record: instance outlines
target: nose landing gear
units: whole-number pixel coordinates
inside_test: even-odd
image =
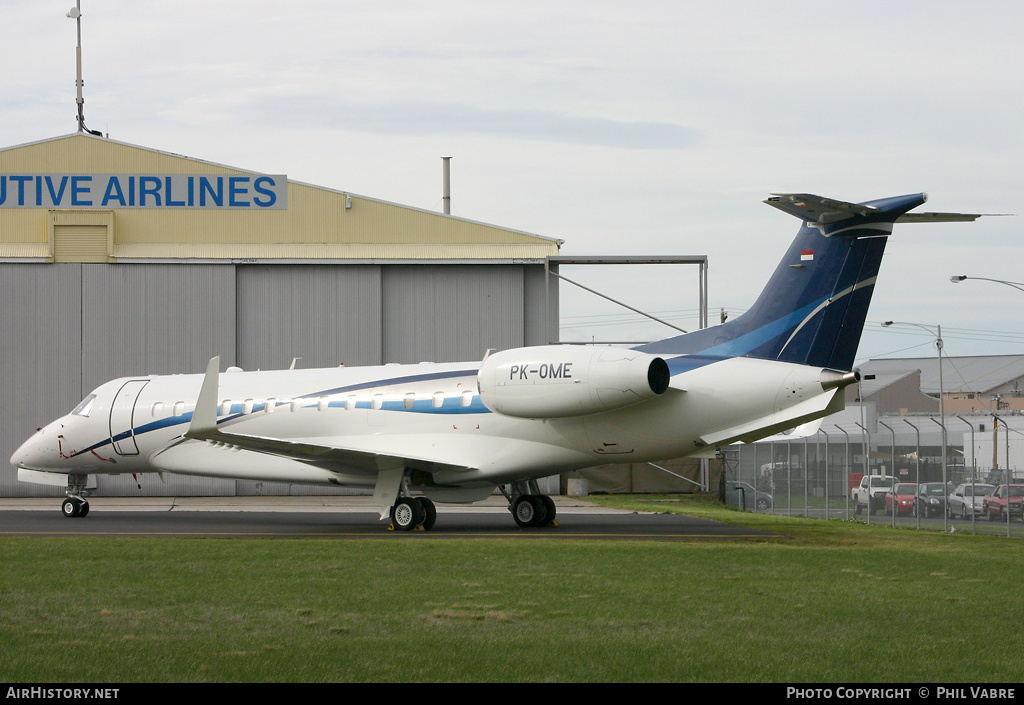
[[[85,517],[89,512],[89,503],[85,499],[78,497],[67,497],[62,504],[62,514],[66,517],[72,518]]]
[[[83,475],[68,475],[68,485],[66,491],[67,497],[62,503],[61,509],[63,516],[71,518],[81,518],[87,516],[89,512],[89,504],[85,497],[88,493],[86,489],[87,476]]]

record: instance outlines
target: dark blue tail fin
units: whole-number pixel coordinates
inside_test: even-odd
[[[699,354],[718,357],[746,356],[844,370],[852,368],[888,236],[898,218],[927,200],[923,193],[854,204],[803,194],[786,194],[767,199],[767,203],[805,220],[799,233],[754,305],[740,317],[718,326],[642,346],[638,349],[655,354]]]

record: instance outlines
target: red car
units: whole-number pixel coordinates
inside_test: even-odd
[[[912,514],[915,507],[917,488],[917,483],[897,483],[885,496],[885,510],[887,514],[892,514],[894,505],[897,514]]]
[[[1004,519],[1008,500],[1009,502],[1009,516],[1022,518],[1022,500],[1024,500],[1024,485],[1018,484],[1009,485],[1009,493],[1007,493],[1007,485],[1003,484],[996,487],[992,494],[985,496],[983,500],[982,515],[990,520],[999,520]]]

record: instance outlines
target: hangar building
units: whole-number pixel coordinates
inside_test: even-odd
[[[71,410],[86,393],[107,380],[130,374],[202,373],[209,358],[219,354],[223,365],[259,369],[314,367],[481,359],[487,350],[546,343],[557,338],[557,292],[547,286],[545,259],[558,254],[561,241],[256,172],[123,143],[82,132],[0,150],[0,399],[0,456],[8,470],[0,473],[0,496],[63,496],[61,488],[20,483],[6,459],[39,426]],[[167,475],[166,484],[148,477],[138,482],[129,475],[97,478],[101,494],[211,495],[300,493],[304,488]]]

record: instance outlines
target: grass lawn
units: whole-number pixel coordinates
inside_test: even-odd
[[[772,530],[778,539],[704,542],[529,540],[380,540],[11,538],[0,540],[0,681],[11,683],[379,681],[598,682],[704,681],[717,682],[1018,682],[1023,680],[1020,587],[1024,578],[1024,546],[1006,538],[893,530],[883,526],[739,513],[704,499],[596,497],[594,501],[643,510],[676,511]]]

